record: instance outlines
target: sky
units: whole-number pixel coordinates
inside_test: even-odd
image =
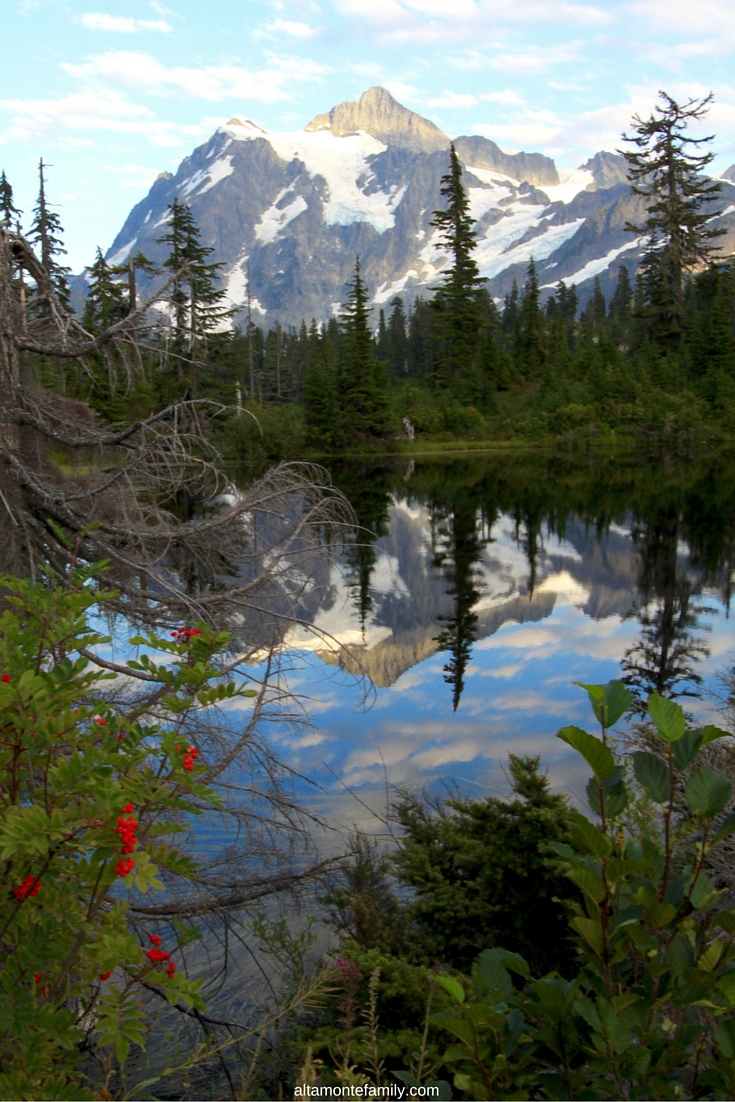
[[[75,272],[92,262],[97,245],[106,251],[133,205],[142,199],[160,171],[175,171],[181,160],[231,116],[246,117],[269,130],[294,131],[338,102],[355,99],[371,85],[383,84],[407,107],[435,121],[448,135],[482,134],[509,151],[538,151],[554,157],[560,168],[575,168],[600,149],[615,150],[634,113],[650,114],[661,87],[678,100],[715,93],[707,128],[715,133],[716,171],[735,163],[735,4],[730,0],[464,0],[219,0],[174,2],[78,0],[4,0],[3,63],[0,72],[0,167],[5,169],[27,224],[37,193],[38,157],[48,163],[47,192],[65,227],[69,264]]]

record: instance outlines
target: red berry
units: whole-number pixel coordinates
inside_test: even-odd
[[[2,677],[2,681],[5,683],[10,683],[11,679],[9,674],[5,673]]]
[[[112,973],[112,970],[108,971],[100,974],[100,980],[105,981],[109,978]]]

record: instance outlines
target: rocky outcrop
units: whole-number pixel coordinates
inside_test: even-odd
[[[525,182],[540,187],[557,185],[560,181],[557,169],[553,160],[541,154],[523,152],[516,154],[505,153],[492,141],[486,138],[477,136],[461,136],[454,140],[454,145],[460,159],[466,164],[508,176],[519,182]]]
[[[387,90],[381,87],[371,87],[355,102],[344,102],[334,107],[327,113],[317,115],[304,129],[308,132],[327,130],[339,137],[356,134],[361,130],[384,142],[389,147],[408,150],[414,153],[430,153],[447,149],[451,140],[433,123],[399,104]]]

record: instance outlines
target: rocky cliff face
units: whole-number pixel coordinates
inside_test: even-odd
[[[338,311],[358,253],[376,308],[400,294],[408,303],[418,295],[430,295],[448,259],[436,246],[437,235],[430,224],[433,210],[441,206],[440,181],[447,170],[450,139],[436,125],[401,106],[384,88],[370,88],[357,102],[340,104],[296,133],[267,132],[245,118],[233,118],[181,163],[175,175],[161,173],[146,198],[132,210],[107,255],[110,262],[121,263],[133,249],[160,263],[166,254],[158,239],[165,231],[168,205],[176,198],[188,202],[215,260],[221,262],[228,303],[240,311],[244,310],[248,266],[254,320],[266,326],[327,318]],[[552,160],[539,154],[507,154],[487,138],[467,136],[454,139],[478,232],[477,258],[491,294],[502,298],[516,278],[521,284],[532,257],[545,293],[561,279],[576,284],[583,302],[598,274],[606,292],[611,292],[621,262],[635,270],[640,245],[625,228],[626,220],[638,221],[643,211],[626,184],[624,159],[618,154],[599,153],[577,171],[560,175]],[[730,250],[735,242],[735,218],[732,211],[724,215]],[[726,207],[735,197],[735,184],[726,180]]]

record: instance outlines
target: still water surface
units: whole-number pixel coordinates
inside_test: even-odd
[[[339,663],[308,630],[293,631],[288,642],[297,661],[291,685],[309,698],[314,727],[308,734],[280,731],[277,748],[293,768],[317,782],[324,809],[360,821],[360,805],[345,794],[345,785],[374,807],[385,785],[436,788],[448,782],[475,794],[508,790],[504,765],[510,752],[539,754],[554,787],[579,795],[587,777],[575,754],[553,736],[565,724],[589,725],[587,697],[572,681],[602,682],[623,676],[644,700],[653,687],[680,698],[695,719],[716,718],[719,677],[735,663],[735,624],[729,614],[735,550],[735,455],[723,452],[696,457],[595,454],[485,454],[467,458],[337,467],[330,473],[352,504],[363,527],[376,535],[325,566],[325,576],[302,614],[346,648]],[[376,689],[366,708],[351,670],[368,673]]]

